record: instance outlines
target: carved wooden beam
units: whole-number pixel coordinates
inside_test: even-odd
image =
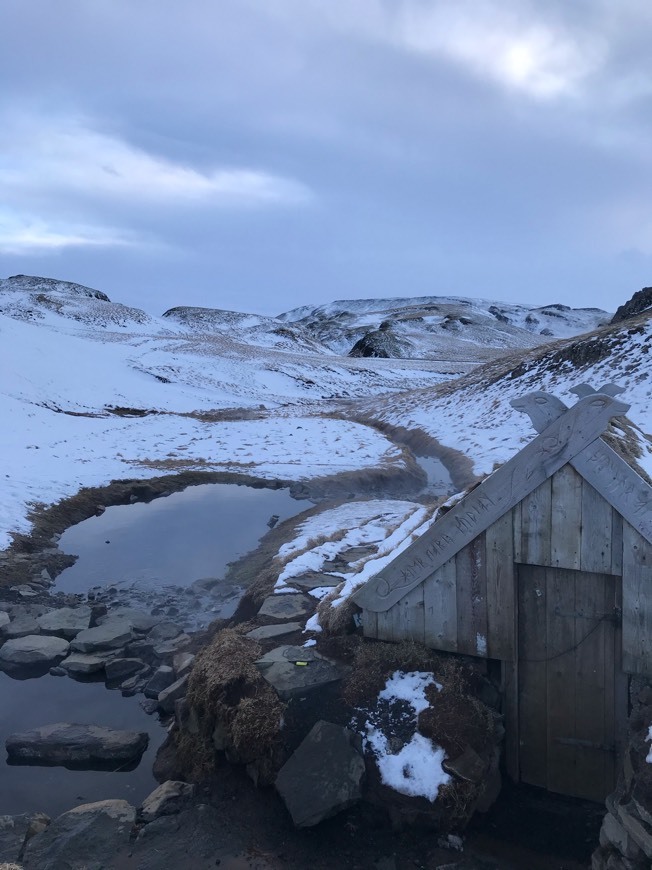
[[[593,443],[607,427],[610,419],[625,413],[629,407],[613,397],[602,394],[593,394],[583,398],[574,406],[548,425],[541,434],[463,499],[397,558],[373,577],[353,595],[353,599],[360,607],[379,612],[385,611],[433,572],[587,446]]]

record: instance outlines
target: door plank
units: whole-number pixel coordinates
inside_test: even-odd
[[[487,654],[487,605],[486,596],[487,586],[485,540],[485,534],[482,533],[456,555],[457,599],[457,646],[458,652],[485,658]]]
[[[549,478],[523,499],[521,506],[521,530],[522,534],[521,545],[521,552],[522,560],[529,565],[538,565],[549,566],[551,562],[551,516],[552,512],[551,491],[551,482]]]
[[[519,758],[520,776],[522,781],[535,786],[547,787],[547,756],[548,752],[547,727],[548,689],[546,675],[546,659],[548,655],[546,624],[546,582],[545,571],[540,567],[518,565],[518,644],[519,724],[518,728],[520,749]]]
[[[513,662],[515,653],[515,588],[513,542],[513,520],[511,511],[491,526],[486,533],[487,622],[487,641],[489,657]]]

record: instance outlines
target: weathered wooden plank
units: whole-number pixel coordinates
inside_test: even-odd
[[[378,621],[376,612],[368,610],[362,610],[362,621],[363,633],[366,638],[378,638]]]
[[[604,681],[604,727],[605,739],[614,745],[614,753],[605,753],[604,762],[604,775],[605,795],[614,790],[621,760],[618,730],[618,718],[615,705],[620,702],[617,689],[618,677],[617,668],[620,663],[619,649],[621,642],[621,631],[620,622],[615,616],[620,605],[620,592],[621,582],[620,577],[611,577],[606,580],[604,603],[604,613],[610,612],[614,614],[614,619],[606,623],[603,635]],[[627,699],[624,701],[624,713],[627,714]]]
[[[603,574],[579,572],[575,575],[575,704],[575,736],[580,739],[575,748],[575,783],[572,795],[590,800],[603,801],[613,786],[610,770],[607,783],[608,763],[614,758],[615,746],[613,707],[607,712],[606,705],[608,682],[610,699],[613,704],[613,623],[604,619],[605,613],[613,613],[613,580]],[[610,664],[608,668],[604,654],[608,654]]]
[[[520,776],[519,757],[520,753],[519,740],[519,694],[518,661],[502,661],[502,682],[503,710],[505,729],[505,763],[507,772],[512,781],[519,782]]]
[[[518,563],[523,561],[521,549],[522,533],[522,515],[521,504],[517,503],[511,511],[513,523],[513,539],[514,561]]]
[[[621,414],[626,406],[609,396],[597,395],[584,398],[467,496],[440,519],[428,531],[354,594],[353,598],[359,606],[379,611],[386,610],[514,506],[601,434],[612,416]]]
[[[551,526],[551,547],[550,562],[552,566],[574,569],[580,569],[582,498],[582,477],[568,464],[557,471],[551,479],[552,493]]]
[[[623,526],[623,611],[622,615],[623,631],[623,669],[628,673],[636,673],[652,676],[652,564],[650,564],[650,547],[642,536],[626,521]]]
[[[377,638],[381,640],[392,641],[399,640],[401,639],[394,636],[394,615],[391,610],[377,613]]]
[[[547,735],[548,686],[546,677],[548,650],[546,610],[546,576],[543,568],[520,565],[518,569],[518,657],[519,711],[518,715],[519,753],[520,779],[526,783],[546,788],[547,784],[548,743]]]
[[[615,624],[614,650],[615,658],[614,673],[615,671],[614,698],[615,733],[617,754],[614,775],[615,780],[622,765],[628,741],[629,714],[629,687],[630,677],[625,672],[623,666],[622,620],[617,620]],[[616,579],[615,604],[618,612],[622,613],[622,579]]]
[[[515,655],[515,588],[513,538],[513,512],[509,512],[489,527],[485,533],[486,551],[487,605],[487,644],[489,657],[504,660],[513,660]]]
[[[582,488],[582,500],[581,565],[582,571],[604,574],[611,574],[612,562],[612,523],[613,507],[594,488],[588,481],[584,481]]]
[[[546,611],[548,647],[547,682],[548,709],[547,758],[547,789],[569,795],[575,795],[577,746],[564,741],[573,741],[578,737],[575,725],[575,700],[577,685],[575,667],[575,591],[574,574],[562,569],[552,569],[546,572],[547,590],[547,606]]]
[[[451,652],[457,652],[457,600],[456,563],[454,558],[447,562],[429,577],[423,585],[424,593],[425,626],[424,639],[426,646],[435,649]]]
[[[424,593],[422,584],[411,591],[398,602],[389,612],[396,611],[394,634],[396,639],[412,640],[420,643],[424,643],[424,625],[425,621],[424,610]]]
[[[524,563],[546,566],[551,565],[551,529],[552,507],[552,493],[551,480],[547,479],[521,501],[521,558]]]
[[[456,557],[457,597],[457,652],[486,658],[487,654],[487,625],[485,537],[483,533],[461,550]]]
[[[612,539],[611,552],[612,558],[611,573],[618,576],[622,576],[623,562],[623,517],[614,509],[612,509]]]

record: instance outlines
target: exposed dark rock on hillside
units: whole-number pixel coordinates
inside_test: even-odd
[[[634,293],[630,300],[618,308],[611,322],[616,323],[632,317],[648,309],[652,308],[652,287],[646,287]]]
[[[400,341],[388,328],[382,328],[366,334],[359,340],[355,344],[349,353],[350,357],[400,358],[409,356],[410,342]]]

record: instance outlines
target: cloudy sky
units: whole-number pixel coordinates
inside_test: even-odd
[[[299,305],[356,297],[453,294],[541,304],[555,302],[612,309],[652,279],[652,2],[646,0],[291,0],[0,0],[0,277],[21,273],[54,276],[101,288],[113,298],[158,313],[175,304],[193,304],[274,314]]]

